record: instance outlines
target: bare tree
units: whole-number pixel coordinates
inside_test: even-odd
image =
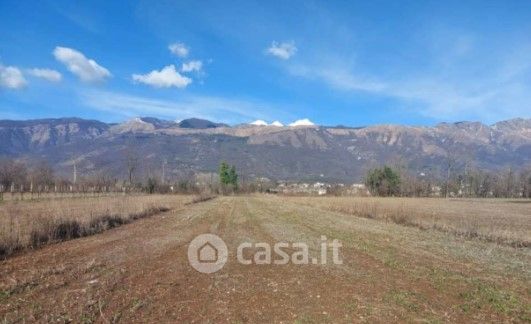
[[[445,164],[445,181],[444,190],[445,198],[447,198],[449,193],[450,182],[452,173],[456,163],[456,156],[454,150],[449,147],[446,149]]]
[[[521,186],[520,184],[521,190],[521,196],[524,198],[531,198],[531,169],[525,169],[527,170],[523,170],[520,174],[520,180]]]
[[[136,171],[138,167],[138,158],[136,153],[133,149],[129,148],[127,148],[125,152],[126,165],[129,183],[132,187],[133,183],[133,178]]]
[[[165,185],[166,170],[167,160],[165,157],[162,162],[162,169],[161,180],[161,184]]]
[[[45,187],[51,187],[54,183],[54,172],[50,165],[45,161],[41,161],[34,167],[32,169],[30,173],[30,179],[32,186],[33,190],[35,186],[40,191]]]
[[[505,190],[505,194],[504,196],[508,198],[514,197],[515,191],[516,191],[515,184],[516,186],[515,176],[513,170],[509,166],[509,168],[505,174],[504,179]]]
[[[25,163],[18,162],[11,160],[0,160],[0,184],[2,184],[4,188],[8,188],[19,187],[27,182],[27,169]]]

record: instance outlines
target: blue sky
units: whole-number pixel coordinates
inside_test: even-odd
[[[229,1],[48,1],[0,0],[0,119],[16,119],[73,116],[117,122],[138,116],[149,116],[177,120],[195,116],[234,124],[260,119],[285,123],[307,118],[318,124],[354,126],[389,123],[432,125],[442,121],[478,120],[487,123],[517,117],[531,117],[531,1]]]

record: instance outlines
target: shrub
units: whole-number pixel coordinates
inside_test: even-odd
[[[378,168],[370,170],[366,177],[365,182],[366,186],[370,189],[371,194],[379,196],[393,196],[399,193],[400,178],[399,174],[389,167],[385,166],[382,168]]]

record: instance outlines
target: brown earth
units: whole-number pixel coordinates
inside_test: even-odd
[[[183,207],[92,236],[48,246],[0,262],[0,319],[6,322],[156,322],[276,322],[281,323],[334,322],[531,322],[530,249],[518,249],[475,240],[467,240],[443,233],[404,226],[320,209],[276,197],[262,196],[244,197],[224,197]],[[235,251],[241,242],[306,242],[310,247],[310,252],[315,255],[322,235],[340,240],[343,265],[243,265],[236,262]],[[189,265],[187,257],[188,242],[201,233],[215,233],[225,241],[229,249],[229,260],[223,269],[213,274],[200,274]]]

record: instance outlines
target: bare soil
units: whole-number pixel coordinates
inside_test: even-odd
[[[516,248],[475,240],[461,239],[447,233],[416,228],[322,209],[271,196],[249,196],[245,197],[222,197],[195,204],[178,207],[172,211],[147,218],[95,235],[47,246],[0,262],[0,320],[7,322],[83,322],[87,323],[134,322],[249,323],[400,322],[531,322],[531,254],[528,248]],[[343,265],[242,265],[236,261],[235,250],[241,242],[306,242],[314,254],[322,235],[341,241]],[[196,235],[213,232],[225,241],[229,249],[229,260],[223,269],[213,274],[201,274],[188,265],[187,245]]]

